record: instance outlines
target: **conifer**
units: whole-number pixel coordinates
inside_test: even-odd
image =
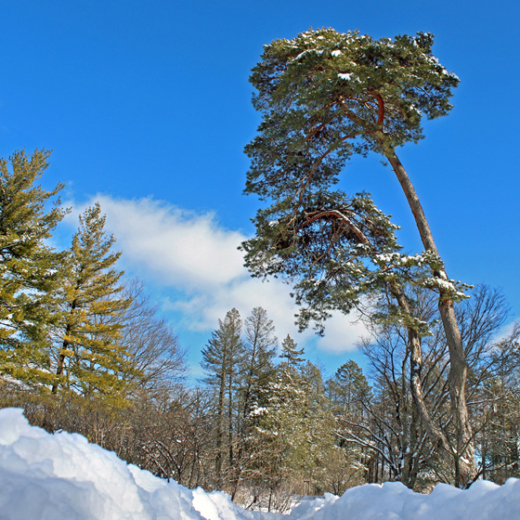
[[[233,426],[234,406],[234,391],[238,375],[237,371],[243,354],[243,347],[241,339],[242,320],[237,309],[234,308],[226,314],[224,321],[219,320],[219,328],[213,334],[206,347],[202,351],[202,367],[208,375],[206,381],[213,387],[216,394],[217,423],[215,465],[216,479],[218,488],[222,490],[225,453],[228,453],[228,468],[232,467],[234,462],[233,440],[234,436]],[[227,442],[224,440],[227,432]]]
[[[282,365],[292,368],[297,370],[300,364],[304,362],[304,358],[302,357],[304,353],[304,348],[300,349],[297,349],[297,345],[290,335],[288,334],[282,343],[282,350],[280,356],[282,360]]]
[[[369,294],[383,290],[392,294],[403,319],[409,321],[409,348],[417,375],[421,372],[420,331],[403,293],[403,287],[411,278],[405,267],[414,267],[423,271],[415,283],[437,293],[438,305],[450,352],[449,386],[453,420],[457,430],[455,466],[458,486],[467,487],[477,475],[472,432],[466,402],[467,363],[453,304],[465,298],[466,285],[448,278],[417,193],[396,152],[400,146],[423,139],[422,120],[445,116],[451,111],[450,97],[460,81],[455,74],[447,71],[432,54],[433,35],[420,32],[411,37],[404,35],[376,40],[357,32],[339,33],[331,29],[323,28],[302,33],[292,40],[279,39],[264,47],[262,59],[253,70],[251,81],[257,91],[252,104],[263,116],[258,135],[245,149],[251,160],[245,191],[269,203],[255,215],[256,237],[244,242],[246,264],[254,276],[285,276],[293,284],[296,303],[302,306],[299,316],[300,327],[305,328],[314,320],[320,332],[334,309],[347,313]],[[366,193],[349,196],[335,187],[347,160],[354,154],[366,155],[374,151],[392,166],[412,212],[424,248],[423,252],[412,257],[400,254],[394,233],[396,226],[378,209]],[[433,431],[427,408],[421,405],[421,418],[434,442],[442,442],[441,435]],[[411,389],[417,402],[424,401],[422,388],[414,384]]]
[[[59,198],[55,198],[63,185],[58,185],[52,190],[48,191],[35,183],[41,178],[48,165],[47,160],[51,152],[37,149],[32,155],[26,155],[23,150],[14,153],[8,160],[0,158],[0,373],[20,381],[32,384],[49,384],[52,379],[50,367],[50,329],[57,317],[57,305],[55,291],[60,278],[59,265],[63,257],[44,242],[51,237],[54,229],[67,211],[59,208]],[[54,199],[54,206],[49,210],[48,203]]]
[[[267,312],[261,307],[256,307],[245,321],[244,331],[245,337],[243,342],[244,352],[242,363],[243,380],[242,385],[243,402],[241,407],[243,417],[247,417],[254,402],[258,402],[260,393],[264,390],[274,374],[274,358],[276,354],[275,348],[278,340],[274,334],[274,326],[272,320],[268,319]]]
[[[326,460],[330,457],[334,449],[334,419],[329,409],[320,370],[310,362],[304,363],[304,349],[298,349],[292,337],[288,336],[283,343],[281,357],[283,361],[279,364],[276,376],[266,391],[265,405],[252,410],[251,415],[257,417],[255,429],[251,436],[264,451],[262,463],[265,478],[275,486],[285,480],[295,481],[305,479],[314,486],[318,486]]]
[[[369,405],[371,390],[360,366],[354,360],[350,360],[339,367],[334,376],[327,382],[328,392],[328,396],[332,404],[335,413],[351,416],[362,417],[364,413],[364,408]]]
[[[87,209],[81,217],[79,231],[74,235],[68,259],[62,292],[62,320],[57,339],[59,347],[57,352],[55,381],[53,387],[53,394],[61,386],[87,396],[95,394],[117,399],[125,395],[123,391],[128,390],[130,376],[136,372],[130,356],[125,346],[120,343],[124,314],[130,305],[131,299],[121,295],[122,287],[118,282],[124,273],[113,268],[122,253],[111,251],[115,240],[113,236],[107,236],[104,229],[106,217],[102,216],[99,203]]]
[[[252,469],[256,464],[256,458],[250,451],[256,451],[249,442],[249,435],[255,419],[249,416],[252,409],[257,409],[262,405],[269,384],[275,374],[274,359],[276,353],[275,349],[278,340],[274,334],[274,326],[272,320],[268,319],[267,312],[261,307],[256,307],[245,321],[244,326],[243,353],[241,357],[239,370],[240,382],[238,387],[239,413],[237,419],[236,454],[232,481],[231,496],[234,500],[244,473]]]

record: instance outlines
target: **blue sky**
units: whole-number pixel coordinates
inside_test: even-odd
[[[242,149],[254,136],[259,120],[250,103],[249,73],[261,55],[263,45],[277,38],[291,38],[310,27],[328,26],[343,31],[358,29],[377,38],[427,31],[435,34],[434,52],[444,66],[461,78],[450,116],[425,124],[426,140],[403,148],[400,155],[419,193],[450,277],[470,283],[484,283],[502,289],[512,308],[511,320],[520,317],[520,288],[519,147],[520,104],[518,100],[520,31],[520,5],[514,2],[460,1],[419,2],[399,0],[370,2],[283,0],[160,1],[6,0],[0,4],[0,67],[4,75],[0,85],[0,155],[9,156],[14,150],[41,147],[54,150],[43,184],[66,183],[63,198],[78,209],[99,199],[124,256],[121,264],[130,276],[139,275],[175,325],[183,346],[188,349],[190,362],[196,365],[201,350],[220,316],[235,305],[245,318],[254,305],[263,305],[275,321],[279,338],[294,332],[289,289],[276,283],[264,284],[248,279],[235,246],[253,232],[250,220],[259,205],[254,198],[242,195],[248,163]],[[421,249],[410,214],[393,173],[375,158],[353,160],[345,170],[343,185],[350,192],[368,190],[382,209],[404,228],[399,238],[409,252]],[[352,352],[361,327],[335,317],[325,338],[317,340],[310,333],[295,337],[314,361],[320,360],[330,372],[356,353]],[[77,224],[69,219],[60,237]]]

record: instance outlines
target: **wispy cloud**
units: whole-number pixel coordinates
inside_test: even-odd
[[[223,229],[217,224],[213,214],[198,215],[149,198],[134,200],[114,199],[107,196],[96,197],[107,216],[107,225],[116,237],[128,261],[143,267],[152,275],[167,284],[187,291],[204,290],[209,286],[218,287],[230,283],[242,274],[242,254],[236,249],[243,237],[240,233]]]
[[[266,282],[251,278],[243,265],[243,255],[237,248],[247,237],[239,232],[227,229],[220,224],[213,213],[198,214],[149,198],[132,200],[118,199],[105,195],[97,195],[91,203],[98,201],[107,217],[107,230],[117,238],[117,247],[124,252],[124,263],[127,270],[138,274],[144,280],[161,286],[164,294],[169,289],[175,291],[175,297],[166,298],[165,308],[182,315],[180,326],[195,331],[211,331],[233,306],[240,311],[243,317],[247,316],[254,307],[261,306],[265,308],[276,327],[279,337],[290,333],[302,345],[314,335],[311,330],[297,336],[297,329],[294,323],[297,309],[290,296],[290,287],[278,280]],[[364,326],[359,322],[353,323],[352,318],[336,313],[327,325],[325,337],[318,340],[317,348],[333,353],[355,350],[359,337],[366,333]]]

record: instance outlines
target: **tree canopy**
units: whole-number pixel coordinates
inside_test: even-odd
[[[309,185],[326,188],[335,183],[346,159],[355,152],[365,154],[370,150],[386,153],[383,147],[397,148],[407,142],[416,142],[423,137],[421,124],[423,116],[431,119],[446,115],[452,107],[449,100],[459,81],[456,75],[447,71],[432,54],[433,36],[428,33],[376,40],[357,32],[339,33],[332,29],[318,29],[302,33],[292,40],[276,40],[265,46],[261,61],[253,70],[250,80],[257,92],[253,99],[254,107],[264,115],[258,136],[245,148],[252,161],[245,191],[265,197],[286,196],[288,190],[297,196]]]
[[[422,139],[421,117],[433,118],[448,114],[450,107],[451,90],[458,85],[458,78],[444,68],[432,54],[433,36],[427,33],[376,40],[356,32],[343,34],[328,28],[304,32],[292,40],[276,40],[266,46],[261,61],[253,70],[251,81],[257,90],[252,103],[263,115],[258,135],[245,149],[251,160],[245,191],[272,203],[259,210],[254,220],[257,230],[256,237],[244,243],[247,265],[254,276],[281,275],[293,280],[297,303],[303,306],[299,319],[303,328],[312,320],[320,323],[333,308],[348,312],[361,296],[399,277],[412,278],[406,271],[413,266],[415,283],[443,290],[452,299],[463,298],[463,286],[452,281],[440,281],[431,273],[443,271],[443,266],[426,222],[428,240],[423,239],[426,251],[412,257],[401,254],[395,235],[396,226],[375,205],[368,193],[348,195],[335,187],[348,158],[355,153],[367,154],[371,150],[382,154],[391,162],[396,162],[395,147]]]

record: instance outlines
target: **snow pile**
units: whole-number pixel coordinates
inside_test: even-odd
[[[304,502],[293,510],[289,516],[245,511],[231,503],[227,495],[216,492],[209,494],[200,489],[189,490],[175,483],[169,483],[118,459],[114,454],[88,442],[84,437],[76,434],[60,433],[51,435],[40,429],[29,426],[20,409],[5,409],[0,411],[0,520],[248,520],[375,520],[482,520],[520,518],[520,480],[511,479],[502,487],[486,482],[477,482],[467,491],[461,491],[446,485],[438,485],[431,495],[416,494],[398,483],[359,486],[350,490],[340,498],[330,495],[312,501]]]

